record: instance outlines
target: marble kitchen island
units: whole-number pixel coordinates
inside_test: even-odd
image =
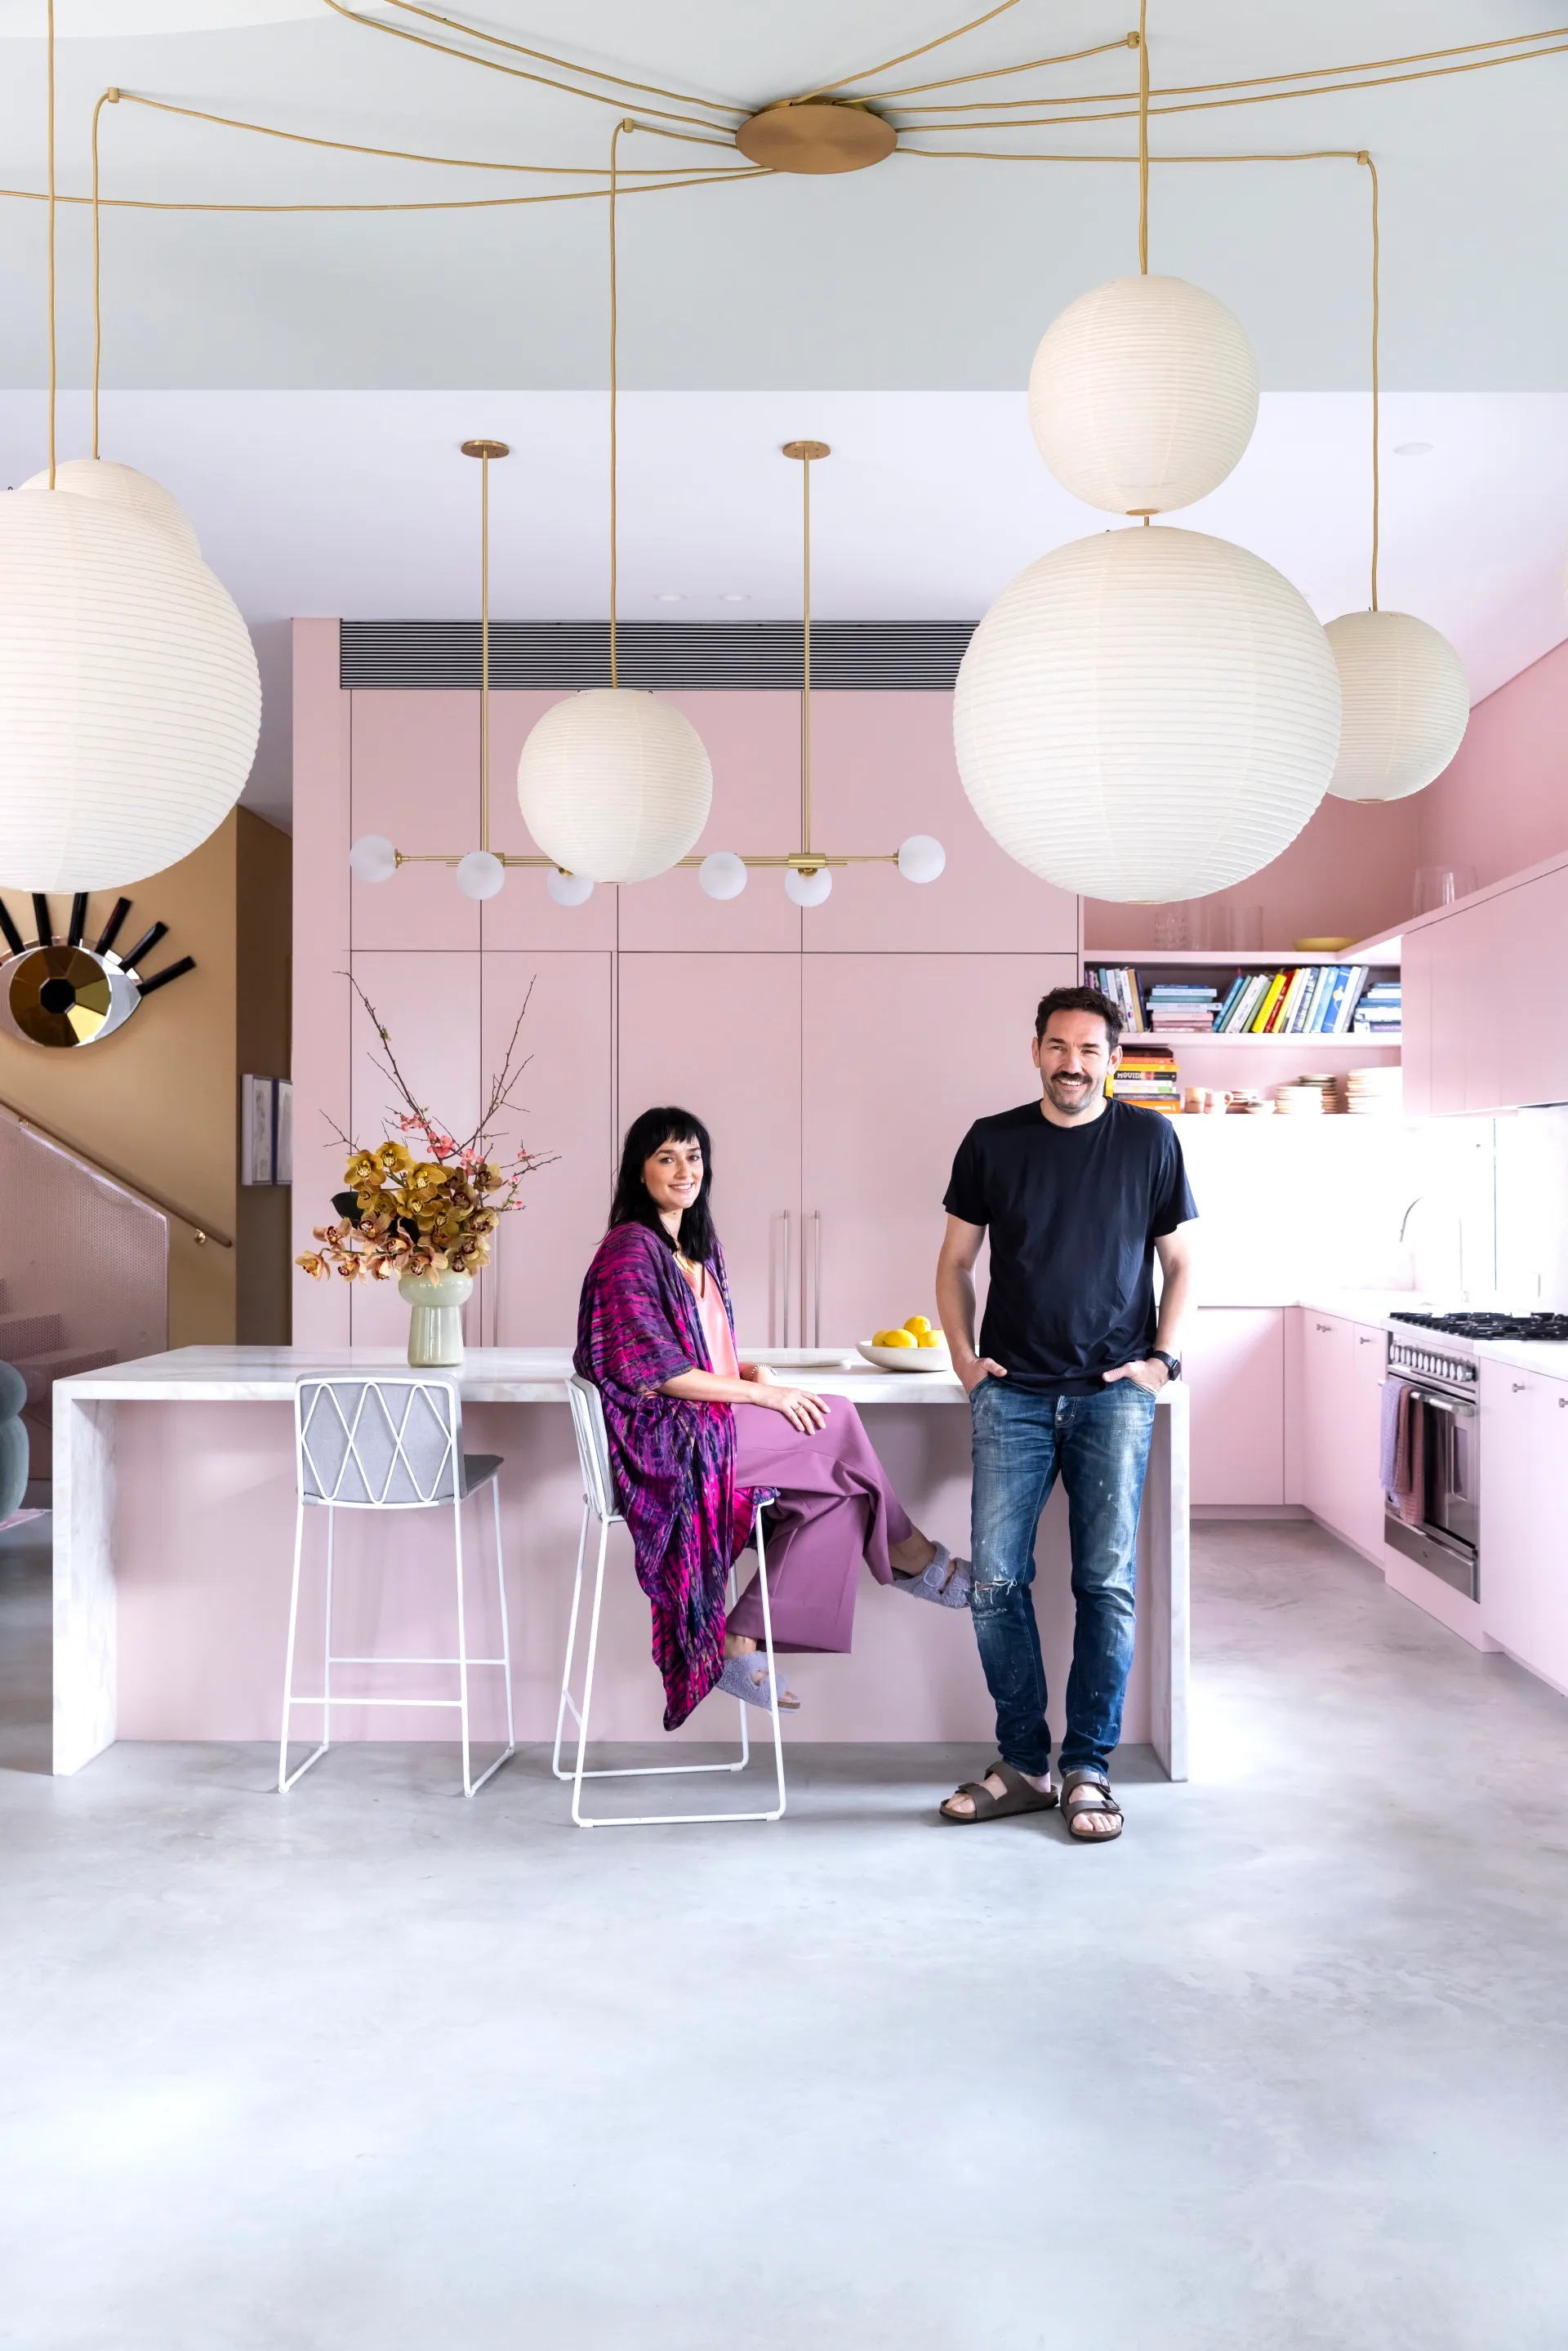
[[[294,1527],[293,1390],[303,1375],[408,1371],[396,1350],[189,1347],[62,1381],[55,1388],[54,1771],[74,1773],[116,1740],[277,1740]],[[459,1373],[466,1450],[502,1454],[501,1499],[519,1741],[551,1737],[582,1502],[564,1394],[571,1363],[566,1349],[471,1348]],[[810,1740],[993,1740],[992,1716],[967,1619],[885,1592],[866,1574],[860,1588],[853,1656],[795,1658],[789,1671],[804,1704],[786,1729]],[[1170,1779],[1187,1777],[1188,1562],[1187,1389],[1178,1383],[1160,1395],[1140,1540],[1138,1654],[1128,1692],[1124,1741],[1151,1744]],[[778,1371],[855,1402],[908,1508],[929,1534],[967,1552],[969,1416],[961,1385],[949,1372],[890,1374],[847,1358],[832,1370],[788,1350],[761,1350]],[[451,1555],[448,1524],[438,1512],[340,1518],[334,1638],[358,1656],[402,1656],[450,1646]],[[648,1619],[622,1530],[615,1532],[595,1721],[614,1740],[661,1739],[659,1683],[649,1658]],[[1071,1632],[1064,1496],[1057,1489],[1042,1520],[1036,1593],[1058,1736]],[[476,1514],[467,1538],[476,1648],[488,1630],[489,1533]],[[304,1609],[319,1604],[319,1513],[308,1513]],[[382,1736],[430,1737],[429,1712],[381,1711]],[[728,1737],[733,1718],[708,1706],[676,1737]],[[413,1697],[439,1686],[409,1667],[400,1686],[383,1666],[372,1687]],[[343,1737],[363,1736],[369,1710],[348,1708]],[[476,1738],[489,1734],[483,1691],[476,1698]],[[319,1717],[300,1708],[296,1735],[306,1736]],[[372,1685],[345,1677],[343,1694]]]

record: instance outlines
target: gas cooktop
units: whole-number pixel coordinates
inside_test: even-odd
[[[1461,1337],[1484,1340],[1514,1339],[1530,1341],[1568,1343],[1568,1314],[1545,1312],[1514,1315],[1484,1310],[1447,1314],[1393,1312],[1390,1321]]]

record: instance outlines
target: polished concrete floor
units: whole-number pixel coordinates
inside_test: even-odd
[[[68,1782],[40,1774],[45,1587],[27,1529],[0,1539],[0,2344],[8,2351],[1559,2351],[1568,2340],[1568,1704],[1500,1658],[1473,1655],[1313,1528],[1225,1524],[1197,1536],[1196,1777],[1175,1788],[1130,1758],[1120,1845],[1080,1852],[1049,1816],[961,1833],[934,1821],[936,1797],[987,1757],[928,1750],[800,1749],[783,1826],[581,1834],[537,1755],[522,1756],[470,1805],[454,1798],[451,1750],[347,1749],[280,1802],[257,1749],[120,1747]]]

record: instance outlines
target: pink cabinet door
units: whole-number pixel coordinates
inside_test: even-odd
[[[480,958],[477,953],[406,951],[356,953],[351,969],[391,1038],[392,1050],[414,1096],[440,1125],[457,1137],[466,1136],[480,1117]],[[355,1144],[369,1147],[401,1133],[394,1121],[404,1106],[385,1066],[386,1057],[363,1005],[355,999],[351,1028],[350,1136]],[[350,1325],[353,1346],[405,1346],[410,1312],[392,1281],[355,1283],[351,1291]],[[330,1216],[327,1195],[342,1187],[344,1153],[341,1144],[307,1131],[295,1141],[295,1181],[308,1181],[321,1191],[323,1216]],[[465,1332],[477,1338],[473,1301],[465,1312]],[[397,698],[414,703],[424,697],[410,694]],[[404,1137],[418,1156],[418,1139]]]
[[[1402,1032],[1403,1109],[1408,1116],[1427,1116],[1432,1111],[1432,969],[1434,948],[1434,927],[1407,933],[1403,944],[1401,970],[1402,990]]]
[[[1430,1050],[1429,1112],[1434,1114],[1461,1113],[1467,1107],[1467,1024],[1478,1012],[1471,970],[1472,950],[1479,941],[1479,910],[1469,908],[1432,926],[1427,935],[1430,942],[1429,1021]]]
[[[1354,1326],[1344,1318],[1322,1314],[1308,1307],[1302,1313],[1303,1499],[1309,1510],[1337,1531],[1344,1531],[1351,1479],[1344,1463],[1354,1419],[1351,1394]]]
[[[502,1156],[522,1145],[551,1160],[524,1181],[518,1196],[522,1205],[501,1219],[491,1260],[470,1307],[469,1340],[507,1346],[570,1346],[574,1341],[581,1276],[607,1223],[618,1139],[612,1098],[612,964],[608,953],[491,953],[484,957],[480,1081],[487,1088],[503,1065],[515,1024],[528,1001],[514,1059],[527,1061],[509,1109],[497,1121]]]
[[[836,1347],[853,1343],[918,1311],[934,1316],[934,1275],[944,1227],[943,1198],[958,1144],[974,1119],[1039,1097],[1039,1079],[1030,1061],[1035,1008],[1042,992],[1073,980],[1072,956],[936,955],[807,955],[803,963],[804,1065],[801,1168],[806,1238],[803,1307],[807,1340]]]
[[[1489,1360],[1482,1364],[1480,1390],[1480,1534],[1479,1601],[1485,1631],[1511,1656],[1563,1690],[1568,1690],[1568,1552],[1556,1489],[1555,1469],[1568,1443],[1568,1384]]]
[[[645,1107],[669,1103],[692,1111],[710,1129],[714,1152],[714,1215],[726,1253],[742,1350],[797,1343],[800,1217],[800,957],[789,955],[624,954],[620,962],[619,1134]]]
[[[677,692],[664,696],[686,716],[703,739],[713,770],[713,799],[709,820],[693,854],[726,850],[744,855],[787,854],[800,843],[800,801],[799,696],[788,692]],[[620,943],[622,950],[748,952],[799,950],[803,915],[786,895],[779,869],[754,870],[739,897],[720,903],[704,894],[694,868],[682,867],[620,892]],[[846,883],[842,873],[834,875],[836,890]]]
[[[1191,1473],[1193,1503],[1214,1505],[1278,1505],[1284,1501],[1283,1434],[1284,1388],[1283,1310],[1277,1308],[1202,1309],[1191,1318],[1184,1343],[1184,1375],[1191,1389]]]
[[[1557,1016],[1558,995],[1568,929],[1568,867],[1539,877],[1490,903],[1500,910],[1499,955],[1471,975],[1476,988],[1470,1017],[1478,1063],[1485,1051],[1502,1043],[1508,1083],[1493,1099],[1509,1107],[1568,1102],[1568,1026]],[[1489,1007],[1487,994],[1500,983],[1514,1018],[1500,1020],[1495,994]],[[1509,1032],[1505,1042],[1496,1036],[1500,1028]]]
[[[1382,1391],[1386,1369],[1387,1335],[1379,1327],[1352,1325],[1351,1364],[1351,1416],[1344,1465],[1343,1519],[1342,1530],[1361,1550],[1375,1560],[1381,1556],[1383,1543],[1384,1496],[1378,1475],[1381,1437]]]
[[[448,691],[357,691],[350,696],[350,840],[368,833],[385,835],[405,854],[462,852],[479,845],[478,696]],[[480,905],[459,893],[447,865],[414,863],[402,867],[387,883],[349,884],[351,935],[354,950],[377,949],[475,949],[480,945]]]
[[[912,885],[887,862],[835,872],[831,899],[805,916],[801,934],[807,953],[874,950],[884,952],[1076,952],[1078,941],[1078,900],[1032,875],[998,847],[975,816],[958,779],[952,747],[952,695],[918,691],[831,692],[813,695],[813,844],[884,860],[910,834],[931,833],[946,851],[946,871],[934,884]]]

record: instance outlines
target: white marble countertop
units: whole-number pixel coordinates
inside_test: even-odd
[[[329,1349],[191,1346],[85,1373],[56,1384],[56,1397],[83,1402],[290,1402],[298,1380],[309,1375],[408,1373],[405,1356],[394,1348]],[[793,1376],[800,1384],[865,1405],[925,1405],[966,1402],[961,1384],[951,1371],[886,1373],[845,1351],[776,1349],[755,1351],[778,1374]],[[572,1362],[569,1350],[470,1347],[457,1374],[461,1395],[466,1403],[562,1404]]]

